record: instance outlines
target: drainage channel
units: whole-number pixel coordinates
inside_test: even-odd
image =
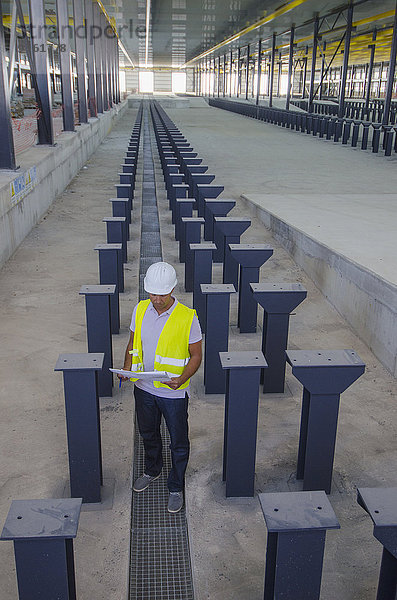
[[[167,512],[168,501],[167,474],[171,466],[168,431],[162,419],[161,430],[162,434],[164,467],[160,478],[139,494],[133,493],[132,502],[131,533],[130,580],[129,596],[130,600],[193,600],[193,585],[185,508],[175,516]],[[143,101],[143,130],[141,151],[143,155],[142,205],[139,288],[139,300],[147,298],[143,285],[143,281],[147,268],[154,263],[162,260],[160,231],[155,182],[155,173],[152,148],[153,129],[150,118],[148,101]],[[134,480],[144,472],[144,453],[142,440],[135,422],[133,476]]]

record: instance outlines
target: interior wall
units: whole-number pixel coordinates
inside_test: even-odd
[[[169,71],[154,71],[154,93],[159,92],[172,92],[172,79],[171,70]]]
[[[17,156],[21,169],[17,172],[4,171],[0,173],[0,267],[8,260],[20,244],[49,208],[54,200],[66,187],[111,130],[114,122],[119,119],[128,107],[128,102],[124,101],[94,118],[76,128],[76,132],[64,132],[59,135],[54,146],[34,146]],[[24,186],[19,183],[21,176],[24,180]]]
[[[165,71],[154,71],[154,92],[171,93],[172,91],[172,74],[171,70]],[[126,91],[131,94],[139,93],[139,69],[125,69],[125,83]],[[193,69],[186,69],[186,92],[193,92]]]
[[[138,69],[126,69],[125,72],[125,79],[126,91],[129,93],[138,93],[139,86],[138,81]]]

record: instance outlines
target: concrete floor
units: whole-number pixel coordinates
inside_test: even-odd
[[[86,352],[84,301],[78,294],[81,284],[98,282],[96,244],[105,241],[103,217],[110,214],[108,201],[137,111],[130,109],[91,159],[0,272],[1,339],[0,364],[2,420],[0,434],[0,519],[3,523],[12,499],[62,496],[68,476],[62,377],[52,369],[60,352]],[[289,348],[354,348],[367,365],[365,374],[342,395],[332,492],[329,498],[342,528],[327,535],[321,600],[367,600],[374,599],[382,546],[373,538],[371,520],[356,503],[356,486],[396,486],[396,382],[256,218],[252,216],[252,224],[241,241],[269,243],[275,254],[261,270],[261,281],[299,281],[308,289],[308,296],[290,320]],[[279,128],[268,128],[266,144],[257,130],[258,123],[205,106],[199,99],[191,109],[166,110],[225,189],[224,197],[239,199],[241,194],[269,191],[279,195],[295,193],[346,193],[346,187],[356,193],[393,193],[395,182],[391,164],[361,152],[346,160],[345,148],[324,145],[309,137],[300,145]],[[204,396],[202,368],[193,380],[190,408],[191,458],[187,475],[186,499],[197,600],[262,599],[266,529],[257,498],[227,500],[221,480],[223,415],[223,395]],[[133,414],[132,390],[127,384],[111,398],[101,400],[104,472],[106,480],[115,480],[114,509],[82,513],[75,551],[79,599],[122,600],[125,596],[128,561]],[[255,492],[300,490],[294,477],[298,439],[302,388],[288,370],[286,394],[260,396]],[[121,364],[127,338],[130,314],[138,295],[139,205],[135,202],[126,276],[126,291],[121,297],[121,333],[113,337],[115,365]],[[156,159],[163,258],[175,265],[182,284],[184,268],[179,263],[159,165]],[[0,544],[1,599],[9,600],[17,597],[11,542]],[[230,345],[234,349],[260,349],[261,333],[240,335],[236,327],[237,297],[232,298]],[[176,294],[181,301],[191,305],[191,297],[180,284]],[[233,215],[247,214],[246,204],[239,201]],[[221,268],[214,266],[214,281],[221,281]]]
[[[389,207],[393,217],[392,194],[396,191],[397,175],[391,161],[304,136],[200,104],[196,100],[196,106],[187,110],[166,110],[215,176],[217,184],[225,185],[223,196],[238,200],[233,216],[252,216],[252,225],[242,237],[243,242],[264,242],[274,247],[274,255],[261,270],[261,281],[300,281],[308,291],[308,297],[297,309],[290,322],[289,348],[354,348],[367,365],[365,374],[342,395],[332,492],[329,498],[341,525],[341,531],[328,533],[321,600],[368,600],[375,597],[381,547],[373,538],[371,520],[356,503],[356,486],[396,486],[395,466],[397,447],[394,434],[396,414],[396,381],[382,366],[310,280],[251,213],[246,203],[239,201],[241,196],[262,195],[263,201],[284,210],[293,194],[294,203],[289,214],[290,219],[303,220],[313,229],[324,204],[315,201],[328,195],[327,218],[322,221],[324,234],[344,243],[343,251],[356,253],[353,258],[365,260],[369,245],[375,257],[387,265],[388,273],[396,273],[396,254],[389,250],[396,220],[383,218]],[[262,598],[266,531],[258,500],[226,500],[221,480],[222,458],[223,396],[203,396],[202,378],[197,376],[193,384],[197,396],[191,407],[192,456],[189,469],[188,492],[192,550],[200,599]],[[286,394],[260,396],[256,475],[256,492],[272,492],[302,489],[294,477],[298,442],[302,388],[288,368]],[[260,349],[261,330],[256,334],[239,334],[237,328],[236,297],[232,302],[230,347],[234,349]],[[360,225],[348,234],[358,193],[363,200],[357,211],[359,224],[372,223],[371,242],[376,236],[376,244],[367,244],[368,225],[359,236]],[[221,276],[215,267],[215,278]]]
[[[106,229],[102,219],[111,215],[110,197],[114,197],[114,187],[137,111],[130,109],[62,194],[0,272],[0,382],[0,403],[2,417],[0,427],[0,522],[4,523],[11,500],[18,499],[63,497],[68,479],[68,464],[62,375],[53,371],[59,353],[67,352],[87,352],[84,297],[78,295],[82,284],[98,284],[98,255],[93,249],[98,243],[106,242]],[[120,590],[126,590],[129,564],[130,482],[133,430],[133,406],[130,391],[124,386],[120,392],[116,387],[114,397],[101,399],[101,414],[104,476],[107,487],[114,485],[113,509],[82,513],[75,548],[78,596],[82,599],[117,600],[125,597]],[[124,353],[130,315],[137,298],[139,242],[139,207],[135,212],[136,219],[131,227],[130,261],[126,267],[126,290],[120,300],[122,330],[113,340],[114,360],[119,364]],[[17,599],[12,542],[2,542],[0,546],[0,562],[1,600]]]

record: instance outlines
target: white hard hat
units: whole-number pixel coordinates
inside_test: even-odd
[[[144,280],[144,288],[147,293],[158,295],[165,295],[171,292],[177,283],[176,271],[173,266],[165,262],[158,262],[151,265],[147,270]]]

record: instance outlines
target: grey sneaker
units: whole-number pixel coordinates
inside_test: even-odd
[[[160,474],[156,476],[151,476],[144,473],[141,477],[137,478],[133,485],[133,490],[136,492],[141,492],[145,490],[150,484],[151,483],[156,480],[160,477]]]
[[[169,496],[168,507],[168,512],[172,513],[176,513],[180,511],[182,509],[183,505],[183,493],[181,492],[170,492]]]

